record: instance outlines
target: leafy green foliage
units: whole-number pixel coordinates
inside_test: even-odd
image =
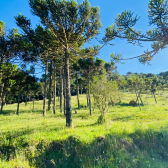
[[[134,76],[128,79],[128,84],[131,92],[132,91],[139,91],[143,89],[144,87],[144,82],[143,78],[136,76]]]
[[[120,97],[119,95],[120,95],[118,90],[118,86],[116,81],[106,81],[108,80],[104,77],[94,77],[91,86],[91,90],[93,94],[94,99],[94,103],[96,107],[100,110],[101,114],[101,115],[98,120],[98,123],[102,123],[105,122],[105,116],[104,116],[106,112],[108,112],[110,104],[111,102],[113,106],[114,105],[119,101]]]
[[[1,70],[0,74],[1,72],[0,82],[1,88],[3,83],[2,99],[3,98],[6,96],[8,96],[8,93],[9,95],[12,88],[16,83],[16,79],[15,77],[18,72],[17,67],[17,65],[12,65],[11,63],[7,62],[5,63],[0,65],[0,72]]]
[[[22,59],[21,58],[19,54],[20,53],[21,55],[21,44],[22,36],[18,31],[18,29],[14,28],[8,31],[10,32],[6,33],[5,24],[5,23],[0,21],[0,30],[1,28],[0,37],[0,63],[2,64],[6,62],[12,62],[15,57],[15,59],[18,58]]]

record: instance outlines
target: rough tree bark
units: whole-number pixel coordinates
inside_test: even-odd
[[[19,109],[20,99],[21,91],[19,91],[18,98],[17,111],[17,113],[15,114],[19,115]]]
[[[82,96],[82,86],[80,89],[80,93]]]
[[[52,60],[50,64],[50,70],[49,68],[50,72],[49,85],[49,94],[48,107],[48,111],[52,110],[51,109],[51,104],[52,94],[52,90],[51,92],[52,88]]]
[[[3,100],[3,92],[4,88],[4,84],[1,80],[0,93],[0,106]],[[0,65],[2,65],[5,61],[5,56],[3,55],[2,54],[1,59]],[[0,73],[0,78],[2,78],[3,74],[2,75],[2,70]]]
[[[63,74],[61,69],[60,71],[60,110],[61,114],[63,110]]]
[[[91,101],[90,88],[90,80],[88,78],[88,88],[89,86],[88,91],[89,104],[90,115],[92,115],[92,108]]]
[[[60,93],[59,88],[57,92],[58,92],[58,103],[60,100]]]
[[[0,105],[2,105],[3,97],[3,95],[4,83],[1,83],[0,92]],[[0,78],[2,78],[2,73],[0,73]]]
[[[88,92],[88,88],[86,92],[87,104],[87,108],[89,105],[89,99]]]
[[[4,101],[4,95],[2,93],[1,104],[1,115],[3,111]]]
[[[56,65],[54,63],[54,88],[53,89],[54,93],[54,97],[53,110],[53,114],[56,114]]]
[[[79,89],[78,78],[78,74],[77,72],[76,77],[77,85],[76,86],[77,96],[78,108],[79,109],[80,109],[80,105],[79,96]]]
[[[66,126],[68,127],[72,127],[72,118],[71,103],[71,97],[70,86],[70,82],[69,67],[69,56],[68,49],[65,49],[65,70],[66,86]]]
[[[46,64],[45,75],[45,81],[44,90],[44,94],[43,107],[43,116],[46,116],[46,106],[47,92],[47,75],[48,67],[48,63],[46,60]]]
[[[64,115],[66,115],[66,85],[65,72],[65,67],[64,65],[63,78],[63,88],[64,102]]]

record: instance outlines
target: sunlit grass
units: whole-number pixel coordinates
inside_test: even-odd
[[[102,125],[97,125],[97,120],[100,114],[99,110],[93,107],[94,111],[92,116],[89,115],[89,109],[86,107],[77,110],[77,98],[72,96],[73,128],[65,128],[65,119],[64,115],[60,113],[58,101],[57,102],[57,110],[56,115],[52,114],[52,111],[47,111],[47,117],[42,117],[42,101],[35,101],[35,110],[33,111],[33,106],[32,102],[28,102],[27,106],[23,103],[20,104],[20,113],[18,117],[16,114],[17,105],[15,104],[5,106],[3,114],[0,115],[0,150],[2,154],[0,154],[0,167],[46,167],[45,160],[54,160],[55,164],[60,166],[68,167],[69,161],[73,162],[71,167],[75,166],[76,167],[101,167],[104,165],[111,167],[113,166],[109,163],[113,163],[114,167],[121,167],[127,165],[127,167],[147,167],[147,161],[151,166],[154,162],[159,166],[152,166],[155,167],[164,167],[167,162],[161,158],[160,153],[156,155],[157,147],[160,151],[160,147],[156,146],[155,159],[152,163],[152,156],[147,152],[151,152],[150,149],[143,150],[134,148],[139,145],[134,142],[137,138],[136,136],[141,132],[140,136],[138,138],[144,142],[144,146],[150,142],[146,141],[145,140],[148,134],[157,135],[162,132],[165,143],[164,146],[168,145],[167,133],[168,129],[168,92],[156,95],[158,103],[156,105],[152,94],[142,94],[142,99],[145,106],[141,106],[141,112],[138,106],[130,106],[128,101],[136,100],[135,94],[127,93],[123,93],[123,97],[120,104],[114,107],[110,107],[109,111],[106,115],[107,122]],[[64,146],[64,153],[59,156],[62,161],[57,161],[58,152],[49,154],[48,148],[50,147],[53,142],[60,142],[64,144],[74,143],[78,146],[76,151],[79,155],[75,157],[86,159],[80,163],[70,158],[71,153],[67,154],[70,149]],[[97,150],[101,153],[98,145],[96,139],[100,137],[104,137],[108,143],[107,146],[112,143],[116,142],[116,148],[109,146],[109,150],[106,148],[107,155],[105,160],[102,159],[96,160],[96,155],[88,159],[89,154],[87,154],[88,151]],[[86,95],[80,95],[80,101],[82,106],[86,106]],[[120,141],[124,139],[125,143],[131,143],[129,149],[123,148]],[[136,164],[131,162],[131,157],[136,154]],[[168,152],[167,154],[163,152],[164,158],[168,157]],[[69,137],[74,137],[75,139],[69,141]],[[117,159],[117,157],[121,159],[122,165]],[[155,141],[154,137],[150,140]],[[67,165],[65,164],[65,160],[67,160]],[[146,152],[144,156],[142,152]],[[74,113],[76,109],[77,114]],[[125,156],[123,152],[127,153]]]

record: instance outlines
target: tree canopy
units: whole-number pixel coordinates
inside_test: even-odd
[[[139,18],[138,16],[134,14],[131,10],[127,11],[123,11],[120,15],[119,13],[116,19],[115,18],[115,23],[106,29],[106,32],[104,38],[103,37],[104,42],[107,42],[112,40],[116,38],[126,39],[129,43],[141,45],[141,42],[152,42],[151,47],[152,49],[149,51],[144,51],[143,55],[133,57],[127,59],[139,58],[139,61],[144,64],[152,60],[154,56],[155,55],[162,49],[163,49],[167,46],[168,42],[168,24],[167,26],[168,18],[167,16],[168,12],[168,1],[160,0],[150,0],[148,6],[148,10],[149,26],[153,27],[153,29],[150,29],[144,33],[140,30],[136,29],[135,26]],[[123,56],[117,54],[113,54],[112,57],[117,60],[128,60],[121,57]]]

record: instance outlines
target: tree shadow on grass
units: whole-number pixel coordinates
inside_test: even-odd
[[[3,110],[0,114],[1,116],[1,114],[6,116],[11,115],[12,115],[16,114],[16,110]],[[42,115],[42,110],[34,110],[36,111],[28,110],[21,110],[20,109],[19,114],[26,113],[41,113]]]
[[[29,141],[25,138],[25,135],[29,135],[35,133],[35,131],[38,132],[43,132],[43,128],[41,127],[37,128],[35,129],[37,130],[31,129],[26,129],[26,128],[19,131],[6,132],[2,133],[1,132],[0,139],[0,159],[8,161],[16,158],[16,152],[19,148],[19,150],[22,148],[28,149],[30,144],[29,145]],[[57,132],[56,131],[60,130],[60,128],[49,128],[47,131],[49,132],[53,131]],[[14,139],[18,139],[19,137],[19,142],[16,143],[15,141],[17,141]]]
[[[16,114],[16,110],[2,110],[4,111],[0,112],[0,115],[6,115],[4,116]]]
[[[2,137],[4,138],[0,138],[0,158],[4,160],[8,161],[15,158],[16,156],[16,147],[14,143],[13,144],[14,139],[19,137],[22,136],[29,134],[31,134],[33,131],[33,129],[29,130],[25,129],[21,131],[10,132],[6,132],[2,134],[1,133],[1,137]],[[28,144],[24,138],[20,138],[19,146],[22,148],[24,148],[24,147],[28,146]]]
[[[150,130],[144,132],[138,131],[134,133],[127,135],[127,137],[123,134],[119,135],[109,134],[104,137],[100,136],[96,138],[89,144],[81,141],[77,136],[71,136],[67,139],[63,141],[54,141],[50,143],[50,144],[46,146],[44,140],[36,146],[37,150],[36,157],[29,159],[30,165],[39,168],[48,168],[52,167],[67,168],[97,167],[116,167],[120,168],[127,167],[132,167],[136,168],[147,167],[147,163],[154,167],[156,166],[160,167],[162,166],[157,165],[158,161],[162,164],[163,162],[168,164],[168,154],[167,149],[168,145],[167,136],[162,133],[158,132],[154,132]],[[132,141],[128,140],[132,138]]]
[[[131,116],[121,117],[117,117],[112,119],[112,121],[121,121],[125,122],[130,120],[133,119],[134,119],[134,115],[129,115]]]
[[[35,113],[42,114],[43,110],[36,110],[35,108],[34,112],[32,109],[27,110],[26,108],[25,110],[21,109],[19,112],[19,114],[28,113]],[[0,114],[1,116],[1,114],[6,116],[16,114],[16,110],[3,110],[2,114],[1,112]],[[52,111],[46,111],[47,113],[52,114]],[[60,113],[60,115],[61,115],[61,114]]]
[[[35,149],[32,157],[32,153],[31,148],[25,137],[21,138],[17,144],[17,146],[13,141],[14,135],[9,134],[6,139],[6,143],[0,145],[0,150],[2,153],[0,156],[1,160],[8,161],[16,158],[16,153],[17,149],[25,151],[25,157],[29,160],[30,166],[38,168],[71,168],[94,167],[100,167],[104,168],[109,167],[116,167],[120,168],[127,167],[132,167],[137,168],[148,167],[147,164],[150,164],[150,167],[165,167],[168,163],[168,138],[167,140],[168,135],[166,131],[159,132],[150,130],[143,131],[141,130],[137,130],[133,133],[129,134],[122,133],[118,134],[111,133],[106,135],[105,137],[99,136],[90,143],[82,142],[79,137],[75,136],[71,136],[63,141],[53,141],[49,143],[46,143],[45,139],[37,143],[33,144]],[[21,136],[24,134],[31,134],[34,130],[28,130],[24,129],[26,130],[18,131],[17,136]],[[57,131],[57,129],[54,130]]]
[[[119,103],[121,104],[117,104],[116,106],[127,107],[137,107],[139,105],[131,105],[128,103]]]
[[[73,111],[84,110],[88,110],[90,108],[87,106],[81,106],[80,108],[76,107],[73,108],[72,106],[72,109]]]
[[[75,126],[75,128],[88,127],[94,126],[98,125],[97,121],[96,123],[94,123],[86,125],[81,125]]]

